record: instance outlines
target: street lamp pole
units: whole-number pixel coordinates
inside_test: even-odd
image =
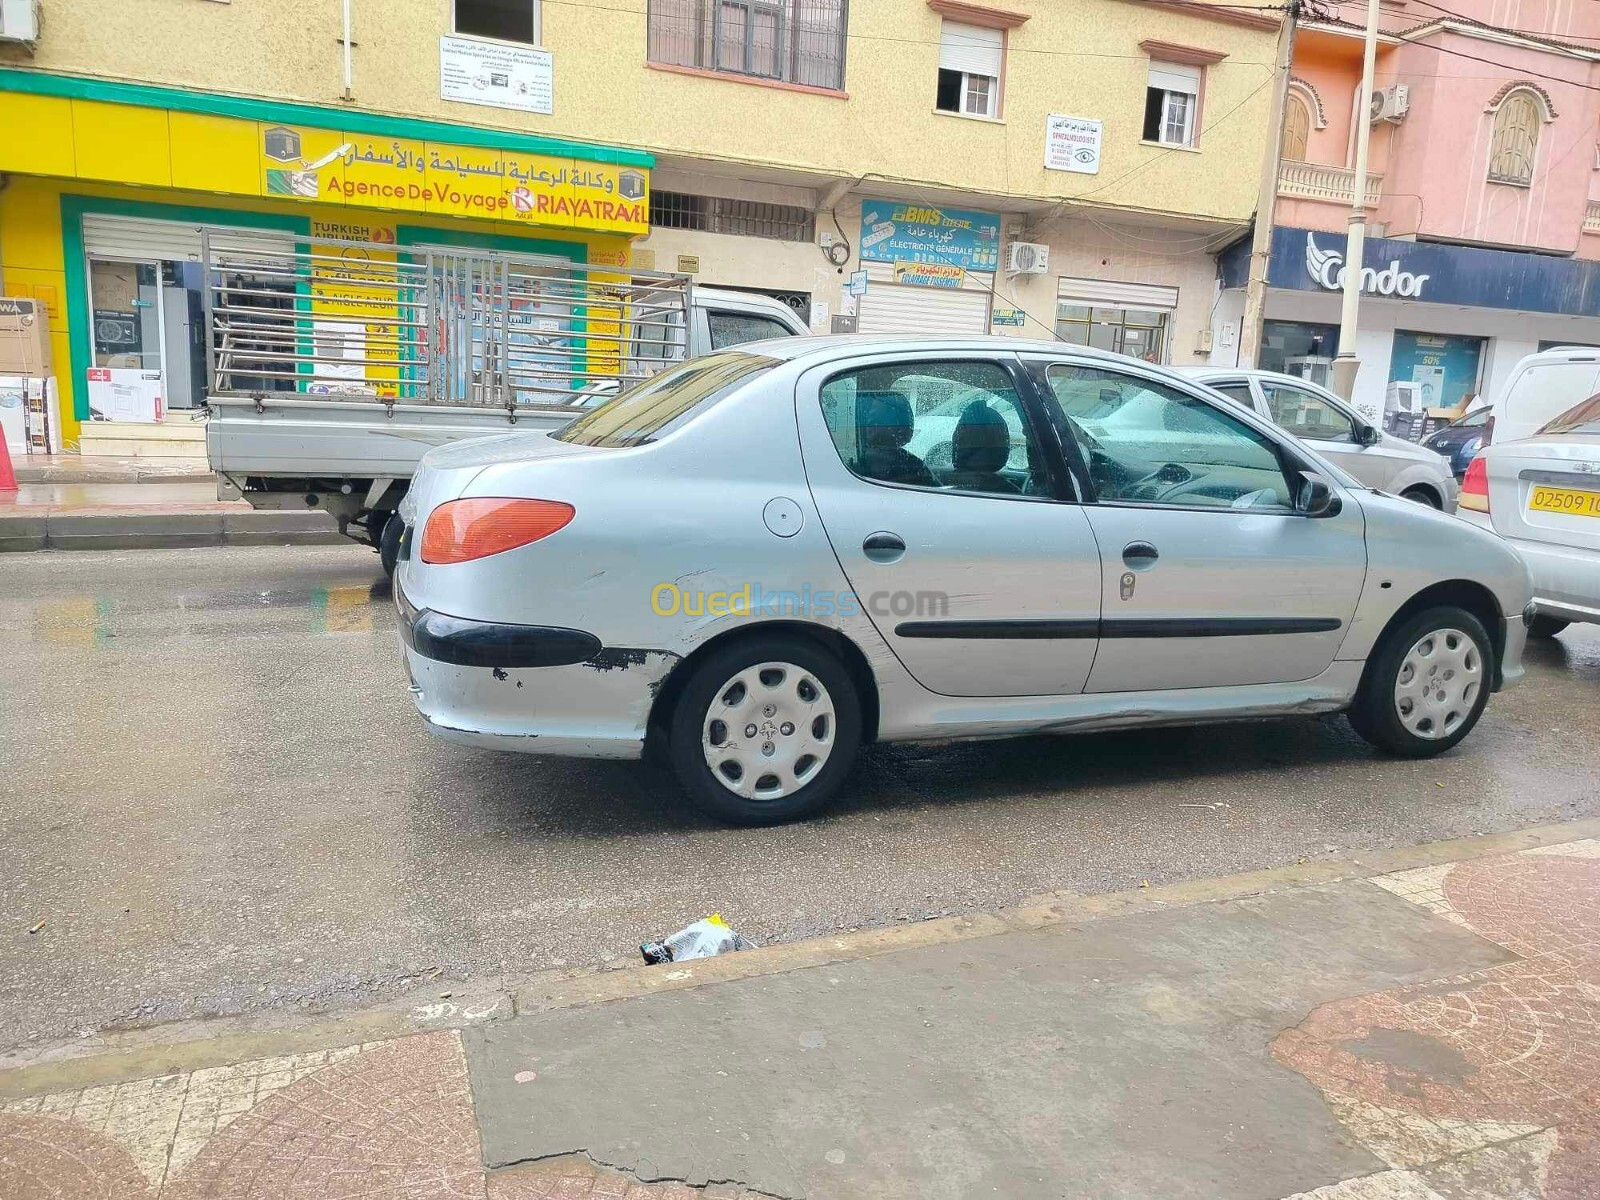
[[[1380,0],[1368,0],[1367,9],[1360,96],[1362,103],[1356,107],[1357,130],[1354,174],[1345,258],[1341,320],[1337,355],[1332,365],[1333,388],[1347,401],[1352,399],[1359,362],[1356,351],[1357,328],[1366,223],[1366,199],[1371,121],[1367,108],[1373,93]]]

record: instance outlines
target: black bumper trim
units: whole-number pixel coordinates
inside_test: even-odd
[[[487,668],[527,668],[575,665],[596,657],[604,647],[596,635],[570,628],[473,621],[412,606],[397,583],[394,591],[401,635],[406,645],[424,657],[453,665]]]

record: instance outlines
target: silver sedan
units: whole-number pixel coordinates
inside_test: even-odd
[[[845,338],[769,341],[692,360],[549,433],[504,435],[427,453],[401,514],[407,526],[394,589],[414,701],[432,733],[458,743],[541,754],[631,758],[657,744],[695,801],[730,822],[787,820],[815,811],[839,790],[862,743],[973,738],[1343,711],[1372,744],[1405,756],[1437,755],[1469,733],[1493,690],[1520,677],[1530,585],[1525,567],[1500,539],[1419,505],[1363,489],[1269,421],[1168,370],[1082,348],[995,338]]]

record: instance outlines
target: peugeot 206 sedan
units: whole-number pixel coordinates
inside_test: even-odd
[[[540,754],[630,758],[658,745],[696,802],[728,821],[760,823],[811,814],[838,791],[861,745],[872,740],[954,739],[1343,711],[1365,739],[1394,754],[1428,757],[1452,747],[1475,726],[1491,691],[1520,676],[1530,585],[1525,566],[1498,537],[1426,507],[1367,489],[1261,416],[1162,368],[1082,348],[998,338],[843,338],[768,340],[683,363],[556,431],[481,439],[428,452],[401,513],[407,528],[394,590],[414,699],[430,730],[453,742]]]

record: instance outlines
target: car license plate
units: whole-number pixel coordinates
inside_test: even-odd
[[[1594,517],[1600,517],[1600,492],[1535,485],[1531,491],[1528,506],[1531,511],[1553,512]]]

